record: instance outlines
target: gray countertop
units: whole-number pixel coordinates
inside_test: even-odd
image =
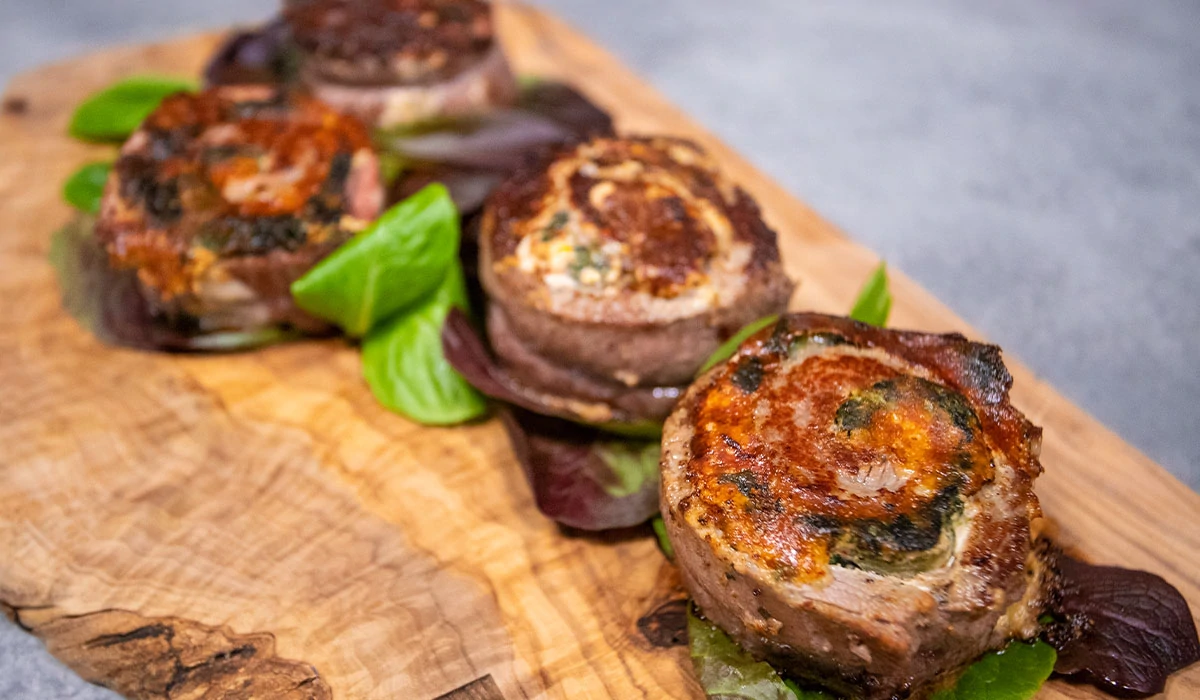
[[[1200,375],[1189,353],[1200,345],[1200,45],[1195,39],[1200,5],[1190,0],[1131,3],[1120,0],[1008,0],[812,1],[661,0],[651,6],[643,0],[543,0],[540,4],[555,10],[613,50],[677,103],[816,209],[928,288],[968,321],[1194,489],[1200,486]],[[47,3],[40,0],[6,0],[0,7],[0,82],[22,69],[112,43],[150,39],[269,15],[274,0],[138,1]],[[0,622],[0,698],[101,698],[113,695],[75,679],[17,627]]]

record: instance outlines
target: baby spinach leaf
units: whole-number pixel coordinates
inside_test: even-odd
[[[1053,647],[1039,640],[1031,644],[1015,641],[1010,642],[1003,650],[987,654],[967,669],[953,688],[940,691],[932,696],[932,700],[1027,700],[1035,695],[1053,671],[1057,655]]]
[[[858,321],[880,327],[885,327],[889,315],[892,303],[892,296],[889,290],[886,263],[880,263],[866,282],[860,292],[850,314],[851,318]]]
[[[447,362],[442,352],[441,329],[451,307],[463,309],[467,308],[467,294],[461,266],[456,263],[449,268],[436,292],[421,304],[397,316],[371,332],[364,340],[362,354],[364,376],[376,398],[390,409],[424,425],[450,425],[481,417],[487,410],[486,400],[467,383]]]
[[[706,694],[711,697],[751,700],[794,700],[798,697],[773,668],[765,662],[756,661],[717,626],[698,617],[689,605],[688,628],[690,652],[696,675]]]
[[[778,321],[778,315],[771,315],[749,323],[723,343],[705,362],[697,374],[702,374],[718,364],[733,356],[741,344],[752,335],[762,329]]]
[[[90,96],[76,109],[69,126],[69,133],[76,138],[89,141],[120,141],[130,136],[157,107],[165,97],[180,92],[190,92],[198,89],[198,84],[193,80],[159,76],[135,76],[120,81]]]
[[[65,201],[78,210],[85,213],[94,214],[99,212],[103,191],[113,164],[106,162],[92,162],[84,165],[74,172],[64,184],[62,194]]]
[[[388,210],[368,229],[340,247],[293,284],[291,290],[298,306],[310,313],[338,324],[349,335],[361,337],[383,320],[424,298],[438,287],[455,258],[459,240],[459,220],[458,213],[445,187],[433,183]]]

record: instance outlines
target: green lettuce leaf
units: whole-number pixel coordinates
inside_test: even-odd
[[[453,306],[467,311],[467,294],[461,267],[456,261],[447,271],[435,293],[419,305],[397,316],[374,330],[365,338],[362,349],[362,361],[364,376],[375,397],[387,408],[425,425],[449,425],[464,422],[484,415],[488,409],[485,398],[473,389],[447,362],[442,351],[441,331],[446,315]]]
[[[850,313],[850,317],[859,321],[882,327],[886,325],[892,303],[892,297],[889,290],[886,263],[881,263],[873,272],[864,285]],[[742,343],[753,334],[777,321],[778,315],[772,315],[749,323],[726,341],[706,360],[697,374],[702,374],[718,364],[732,357]]]
[[[837,696],[824,691],[804,688],[789,679],[783,679],[768,663],[756,661],[744,651],[724,632],[712,624],[696,617],[689,606],[688,630],[692,657],[698,678],[709,696],[755,700],[782,698],[804,700],[834,700]],[[937,692],[930,700],[1028,700],[1036,694],[1052,672],[1057,656],[1054,648],[1039,640],[1031,644],[1013,640],[1004,650],[987,654],[965,671],[954,687]],[[779,689],[782,685],[792,695],[781,695]]]
[[[702,374],[732,356],[743,342],[752,335],[762,329],[778,321],[778,315],[771,315],[749,323],[728,339],[715,351],[709,356],[696,375]]]
[[[594,450],[615,477],[615,483],[604,486],[604,490],[611,496],[619,498],[641,491],[649,481],[658,479],[658,472],[661,450],[660,442],[656,441],[646,442],[630,440],[622,440],[596,443]]]
[[[892,304],[892,296],[889,290],[886,263],[880,263],[866,282],[860,292],[850,314],[851,319],[881,327],[885,327]]]
[[[675,557],[674,549],[666,529],[664,520],[660,514],[652,520],[652,526],[659,544],[661,550],[668,560],[673,561]]]
[[[441,284],[456,256],[459,240],[459,220],[458,213],[445,187],[439,184],[431,184],[387,211],[368,229],[340,247],[293,284],[291,290],[298,306],[312,314],[339,324],[348,335],[362,338],[377,324],[426,297]]]
[[[120,81],[90,96],[77,108],[70,121],[69,132],[75,138],[90,141],[121,141],[130,136],[165,97],[175,93],[195,91],[200,87],[195,80],[158,76],[135,76]]]
[[[700,619],[689,605],[688,622],[688,632],[691,657],[697,678],[709,697],[740,698],[746,700],[796,700],[796,696],[779,675],[768,663],[756,661],[730,638],[727,634],[710,622]]]
[[[1038,640],[1031,644],[1013,640],[1003,650],[987,654],[967,669],[953,688],[940,691],[933,696],[931,700],[1027,700],[1036,694],[1053,671],[1057,656],[1055,649],[1042,641]]]
[[[95,214],[99,212],[103,191],[112,167],[111,162],[93,162],[82,166],[72,174],[64,184],[62,194],[65,201],[79,211],[90,214]]]

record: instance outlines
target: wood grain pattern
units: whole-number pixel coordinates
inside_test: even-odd
[[[120,77],[140,72],[196,73],[214,38],[198,37],[159,45],[118,49],[36,71],[13,81],[0,126],[0,388],[0,600],[11,614],[83,676],[133,697],[180,697],[177,668],[199,668],[185,697],[269,697],[272,688],[339,698],[435,698],[489,676],[502,697],[698,697],[686,649],[643,631],[680,596],[676,577],[645,532],[587,538],[565,533],[539,515],[497,422],[445,430],[417,427],[377,406],[360,379],[357,352],[338,341],[308,342],[222,357],[154,355],[102,346],[63,313],[47,255],[50,233],[70,216],[57,191],[73,168],[108,151],[73,142],[64,135],[70,111],[83,95]],[[1017,382],[1013,401],[1046,430],[1040,496],[1060,541],[1094,559],[1163,574],[1200,612],[1200,497],[1135,451],[1009,358]],[[675,109],[598,47],[550,16],[508,5],[500,15],[501,34],[520,72],[570,80],[615,113],[624,131],[681,133],[703,142],[760,201],[780,236],[787,267],[801,282],[792,307],[843,312],[876,260]],[[894,326],[973,332],[931,296],[897,273]],[[1169,698],[1200,697],[1200,668],[1192,668],[1168,684]],[[1090,689],[1053,682],[1042,693],[1046,698],[1099,696]],[[232,678],[249,685],[228,696]]]

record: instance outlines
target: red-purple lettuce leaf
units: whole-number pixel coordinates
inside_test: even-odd
[[[525,163],[530,154],[542,148],[600,135],[612,135],[613,129],[611,117],[571,87],[560,83],[540,82],[523,89],[517,105],[493,110],[483,114],[452,119],[443,119],[381,131],[376,136],[382,150],[395,154],[408,164],[434,163],[465,168],[510,171]]]
[[[574,136],[574,131],[543,116],[517,109],[499,109],[474,118],[434,122],[417,127],[381,133],[377,136],[381,149],[399,155],[406,163],[436,163],[468,168],[499,170],[510,170],[522,165],[528,153],[540,147],[565,142]]]
[[[205,86],[264,84],[270,85],[288,83],[294,78],[296,60],[292,49],[289,29],[281,18],[276,18],[261,26],[232,32],[219,46],[207,63],[203,73]]]
[[[402,197],[433,181],[444,182],[463,215],[468,215],[480,208],[491,191],[516,168],[546,148],[594,136],[614,134],[611,117],[570,86],[549,82],[540,82],[524,88],[516,106],[491,112],[481,116],[433,122],[380,133],[377,139],[383,151],[403,163],[404,169],[393,185],[392,197]]]
[[[608,136],[615,134],[614,124],[610,115],[570,85],[558,82],[538,80],[523,87],[518,100],[518,109],[545,117],[569,130],[579,138],[586,138]]]
[[[658,513],[659,441],[615,436],[610,432],[570,420],[552,411],[540,397],[522,386],[496,363],[483,341],[464,313],[451,309],[442,331],[443,352],[453,368],[480,392],[512,406],[501,413],[513,447],[531,485],[540,511],[565,526],[591,531],[621,528],[641,524]]]
[[[1200,660],[1200,645],[1194,620],[1185,598],[1170,584],[1155,574],[1115,567],[1091,565],[1060,554],[1055,564],[1056,575],[1049,613],[1055,618],[1047,627],[1044,636],[1059,651],[1055,672],[1094,685],[1111,694],[1124,697],[1142,697],[1161,692],[1169,675]]]
[[[432,183],[439,182],[446,187],[455,205],[460,212],[469,213],[479,210],[495,187],[504,179],[505,173],[500,171],[431,163],[416,165],[403,165],[401,170],[390,186],[388,197],[389,201],[401,201]],[[397,161],[404,161],[396,155]]]
[[[610,439],[598,430],[516,408],[508,408],[501,413],[515,453],[523,467],[540,511],[560,524],[581,530],[596,531],[630,527],[643,523],[658,513],[658,475],[659,447],[657,442]]]

